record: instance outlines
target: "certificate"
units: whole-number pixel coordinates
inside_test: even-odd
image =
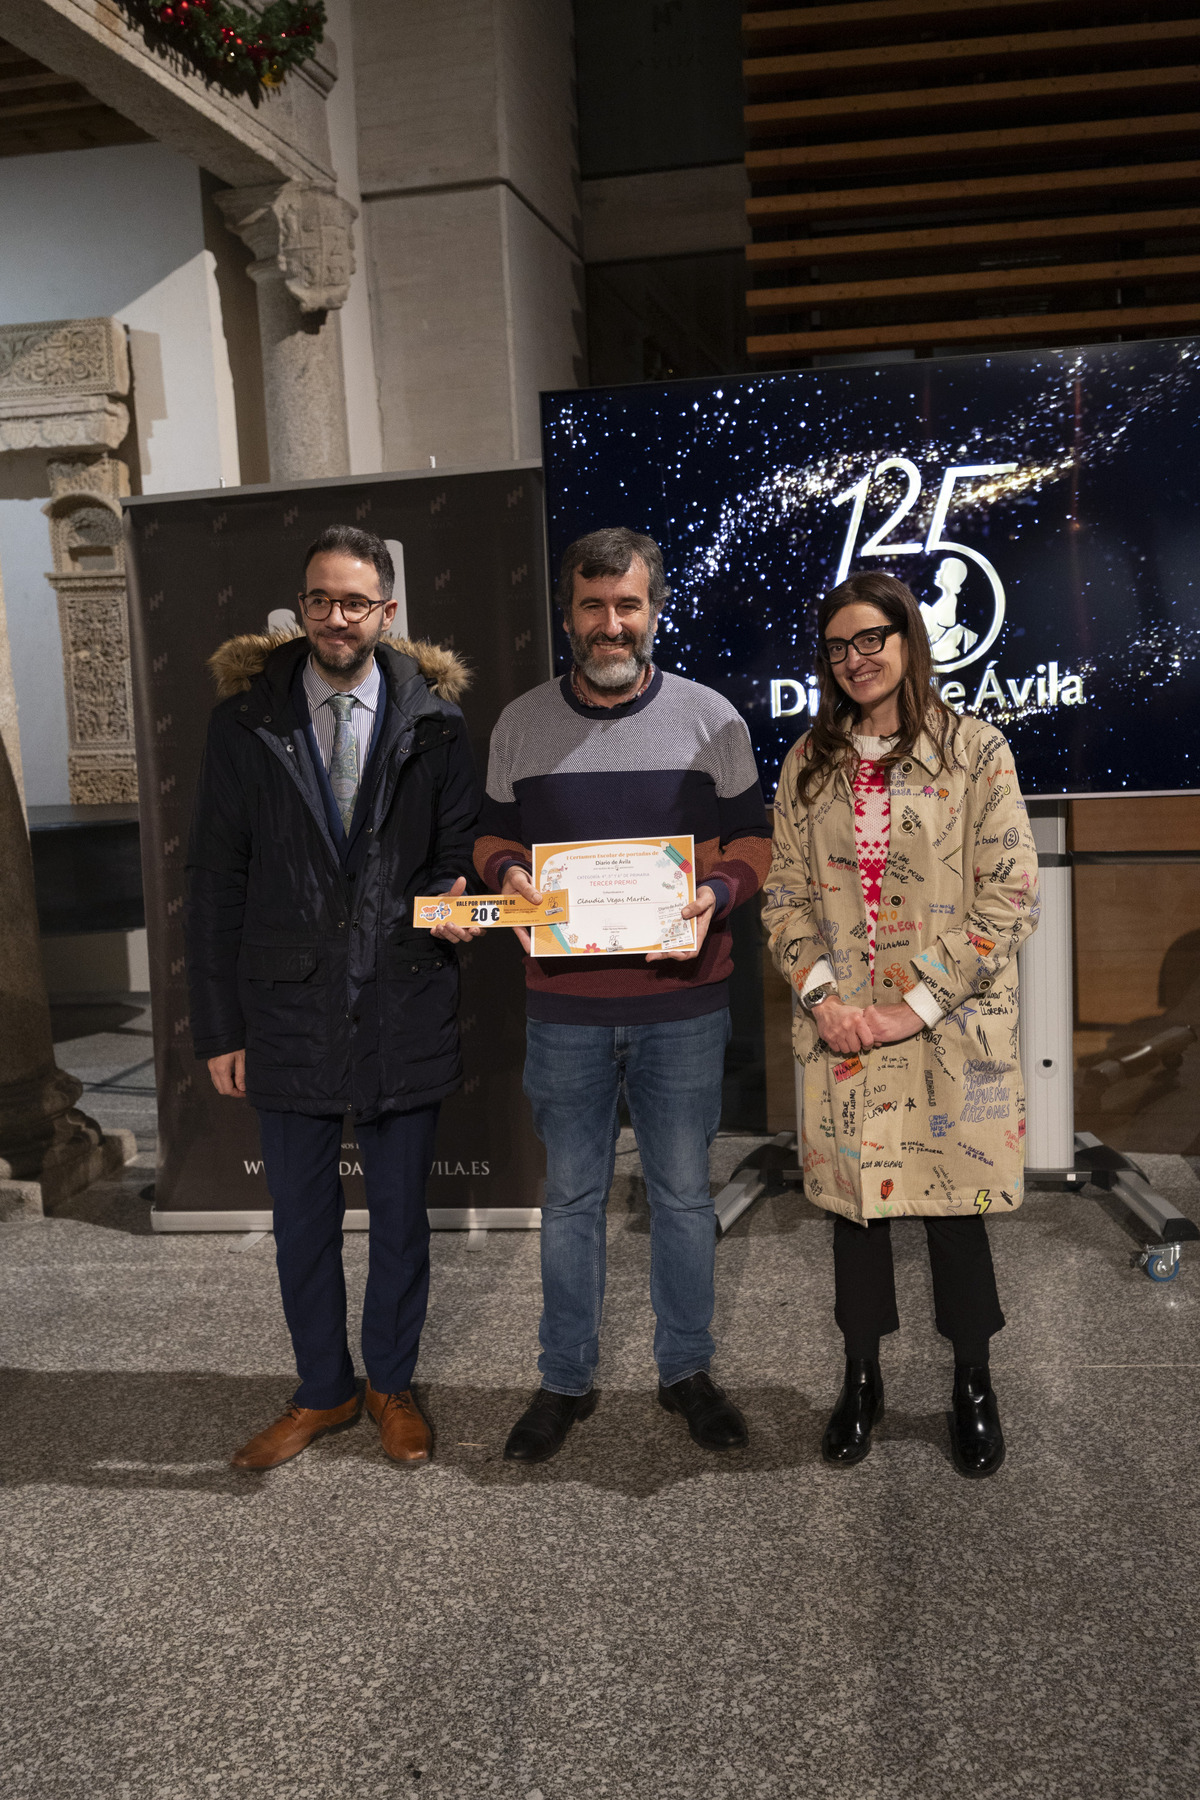
[[[540,891],[565,890],[568,897],[569,923],[533,927],[532,954],[539,957],[628,955],[696,948],[695,921],[681,919],[681,909],[695,900],[694,842],[692,836],[667,836],[533,845],[533,881]]]

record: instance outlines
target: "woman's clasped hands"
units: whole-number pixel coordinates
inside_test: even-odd
[[[907,1039],[924,1029],[924,1020],[906,1003],[884,1007],[873,1004],[864,1009],[846,1005],[832,994],[812,1009],[812,1015],[822,1039],[831,1050],[843,1055],[850,1055]]]

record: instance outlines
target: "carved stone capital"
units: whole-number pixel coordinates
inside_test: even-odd
[[[354,268],[352,224],[358,210],[331,189],[299,181],[218,192],[214,197],[230,229],[250,248],[256,259],[249,272],[256,282],[280,279],[304,313],[322,313],[340,308],[346,301]]]

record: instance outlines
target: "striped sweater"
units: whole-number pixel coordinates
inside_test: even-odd
[[[712,887],[717,904],[701,954],[692,960],[647,963],[643,956],[526,959],[528,1016],[552,1023],[632,1024],[698,1016],[725,1007],[732,964],[728,919],[734,908],[757,893],[771,864],[771,834],[746,725],[731,704],[711,689],[656,669],[648,687],[637,699],[610,709],[582,704],[566,675],[535,688],[506,707],[492,734],[487,786],[474,864],[487,891],[498,891],[509,866],[530,868],[533,843],[686,834],[695,838],[697,882]]]

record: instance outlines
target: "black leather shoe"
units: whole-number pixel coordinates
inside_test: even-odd
[[[847,1358],[844,1383],[836,1406],[823,1434],[821,1455],[827,1464],[848,1468],[860,1463],[869,1453],[871,1430],[884,1411],[884,1390],[878,1358]]]
[[[951,1451],[956,1468],[965,1478],[976,1479],[993,1475],[1004,1461],[1006,1447],[1000,1423],[997,1402],[991,1386],[988,1368],[957,1364],[951,1412],[949,1418]]]
[[[738,1409],[706,1372],[702,1371],[668,1386],[659,1383],[658,1394],[659,1402],[664,1409],[681,1414],[686,1420],[691,1437],[700,1446],[709,1450],[744,1449],[749,1443],[748,1431],[743,1417]]]
[[[596,1410],[597,1396],[594,1389],[580,1396],[562,1394],[542,1388],[538,1391],[529,1407],[510,1431],[503,1453],[504,1460],[528,1463],[542,1462],[551,1458],[560,1450],[572,1425],[578,1420],[586,1419]]]

